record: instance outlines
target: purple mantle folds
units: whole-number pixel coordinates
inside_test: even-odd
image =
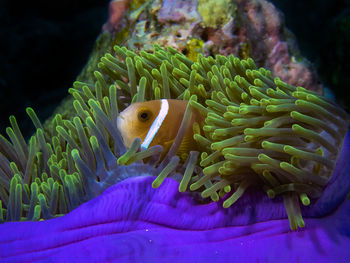
[[[145,176],[130,178],[109,188],[100,196],[82,205],[63,217],[39,222],[11,222],[0,225],[0,262],[311,262],[349,262],[350,254],[350,201],[345,198],[350,189],[350,136],[348,133],[343,149],[332,178],[321,198],[311,206],[303,210],[306,228],[293,232],[289,228],[289,223],[284,210],[283,202],[278,197],[270,201],[263,192],[247,193],[229,209],[222,209],[222,202],[198,205],[188,193],[178,193],[178,183],[172,179],[167,179],[157,190],[150,187],[154,178]]]

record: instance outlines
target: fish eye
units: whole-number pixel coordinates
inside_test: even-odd
[[[141,110],[138,114],[138,119],[143,122],[144,122],[150,119],[151,115],[151,112],[147,110]]]

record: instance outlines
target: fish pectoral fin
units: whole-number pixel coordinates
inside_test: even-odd
[[[165,142],[162,144],[164,148],[164,152],[168,152],[170,149],[170,148],[172,145],[174,141],[175,140],[171,140],[166,142]]]
[[[193,136],[192,134],[184,137],[182,141],[178,150],[177,155],[183,158],[185,155],[187,156],[191,150],[195,150],[197,149],[196,144],[193,138]]]
[[[193,136],[185,136],[182,141],[176,154],[177,155],[182,158],[182,157],[186,155],[187,156],[190,151],[196,149],[196,145],[193,139]],[[162,144],[164,148],[164,152],[168,152],[174,142],[174,140],[170,140],[170,141],[165,142]]]

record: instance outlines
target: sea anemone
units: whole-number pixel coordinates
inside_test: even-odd
[[[190,190],[214,201],[224,196],[223,206],[227,208],[234,204],[249,187],[266,192],[269,198],[282,195],[292,230],[304,226],[299,204],[307,205],[321,196],[323,189],[330,179],[347,130],[348,116],[330,100],[306,89],[289,85],[277,78],[272,77],[270,71],[262,68],[258,69],[252,59],[241,60],[233,56],[204,57],[200,54],[195,63],[182,54],[171,48],[164,49],[155,44],[153,53],[142,51],[138,54],[123,47],[114,46],[115,55],[106,54],[99,64],[100,71],[95,71],[96,83],[92,85],[88,83],[76,82],[70,92],[74,98],[73,105],[77,115],[70,120],[58,113],[47,129],[43,128],[32,109],[27,111],[37,129],[36,134],[30,138],[28,145],[23,138],[14,117],[10,117],[12,127],[7,129],[8,138],[0,137],[0,213],[2,221],[49,219],[66,213],[92,198],[99,195],[108,187],[129,177],[142,175],[157,176],[152,185],[158,188],[166,177],[173,177],[180,182],[179,192]],[[125,149],[116,125],[116,118],[119,112],[135,101],[153,100],[163,98],[189,100],[185,115],[174,143],[164,159],[160,159],[163,148],[159,145],[140,151],[140,141],[137,137],[129,149]],[[205,122],[194,125],[194,137],[202,152],[192,151],[180,158],[176,154],[194,107],[205,116]]]
[[[244,192],[250,186],[257,186],[265,191],[271,199],[282,194],[292,230],[304,226],[299,205],[299,201],[306,206],[310,204],[310,199],[318,199],[331,176],[347,130],[349,121],[347,114],[328,99],[306,89],[289,85],[277,78],[273,78],[270,72],[262,68],[258,69],[252,59],[240,60],[232,55],[227,58],[218,54],[215,58],[199,56],[196,62],[191,61],[171,48],[166,51],[156,45],[153,54],[142,51],[140,56],[116,45],[115,50],[119,60],[108,53],[102,60],[101,69],[116,81],[121,88],[123,96],[139,101],[165,98],[190,99],[190,106],[199,110],[205,115],[205,123],[201,125],[204,133],[200,135],[200,129],[195,127],[195,139],[202,149],[199,166],[197,162],[197,152],[191,152],[185,164],[178,166],[178,160],[175,156],[176,150],[168,154],[167,164],[159,164],[162,170],[154,182],[152,187],[158,187],[165,178],[180,167],[184,172],[180,182],[179,191],[184,192],[188,187],[193,191],[201,190],[203,198],[210,197],[214,201],[225,195],[227,199],[222,205],[227,208],[231,206]],[[136,142],[123,157],[132,158],[139,148]],[[116,73],[120,74],[123,81],[114,77]],[[180,135],[174,147],[178,146],[181,139]],[[137,92],[135,85],[140,82]]]

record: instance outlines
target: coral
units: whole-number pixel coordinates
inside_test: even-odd
[[[134,51],[146,50],[151,51],[154,43],[163,46],[170,46],[183,53],[188,52],[190,39],[197,39],[203,41],[203,52],[204,56],[220,54],[226,56],[233,54],[242,59],[252,57],[258,66],[270,69],[273,75],[294,86],[300,86],[323,94],[323,88],[319,81],[311,63],[301,56],[295,38],[284,25],[283,14],[276,9],[274,5],[265,0],[206,1],[188,0],[184,1],[176,0],[168,1],[148,0],[136,10],[126,10],[123,19],[114,25],[113,30],[109,31],[115,40],[114,44],[123,45]],[[112,17],[120,13],[118,9],[109,16]],[[114,5],[115,1],[109,4]]]
[[[224,25],[230,20],[232,13],[235,8],[235,1],[225,0],[216,1],[214,0],[198,0],[198,4],[197,9],[203,20],[203,25],[206,27],[216,28],[220,26]]]
[[[187,44],[187,51],[186,56],[192,61],[196,61],[199,54],[203,53],[203,41],[198,39],[190,39]]]
[[[128,0],[112,0],[109,5],[109,16],[108,20],[103,26],[102,30],[105,31],[113,32],[113,31],[118,29],[118,25],[123,17],[123,16],[125,12],[129,7],[130,1]]]
[[[2,136],[0,142],[2,178],[1,186],[2,212],[7,221],[42,218],[47,219],[70,211],[82,203],[100,194],[109,186],[130,176],[145,174],[157,177],[151,186],[159,187],[167,176],[181,173],[179,191],[191,190],[202,192],[202,197],[218,201],[219,197],[230,193],[223,205],[228,208],[240,197],[249,186],[255,186],[266,191],[270,198],[279,195],[283,196],[292,229],[304,225],[301,215],[298,197],[305,206],[310,203],[310,198],[318,198],[331,175],[347,128],[347,115],[330,101],[300,87],[296,88],[272,77],[270,72],[264,69],[257,69],[252,59],[243,60],[233,57],[218,56],[205,58],[200,54],[196,63],[171,48],[165,50],[155,44],[153,53],[141,51],[139,55],[123,47],[115,46],[115,57],[107,53],[99,64],[100,71],[95,71],[96,82],[94,86],[80,82],[75,82],[75,88],[69,90],[75,99],[73,105],[77,116],[69,120],[58,114],[52,121],[51,129],[45,132],[32,110],[27,111],[38,130],[27,146],[13,117],[11,117],[12,128],[8,128],[9,141]],[[126,151],[116,127],[117,113],[134,101],[152,100],[160,98],[176,98],[190,101],[174,144],[163,160],[158,160],[162,151],[161,146],[155,146],[145,151],[139,151],[140,141],[136,139],[130,149]],[[192,106],[205,114],[204,134],[197,128],[194,138],[202,148],[202,153],[191,151],[185,163],[181,163],[176,153],[187,127]]]

